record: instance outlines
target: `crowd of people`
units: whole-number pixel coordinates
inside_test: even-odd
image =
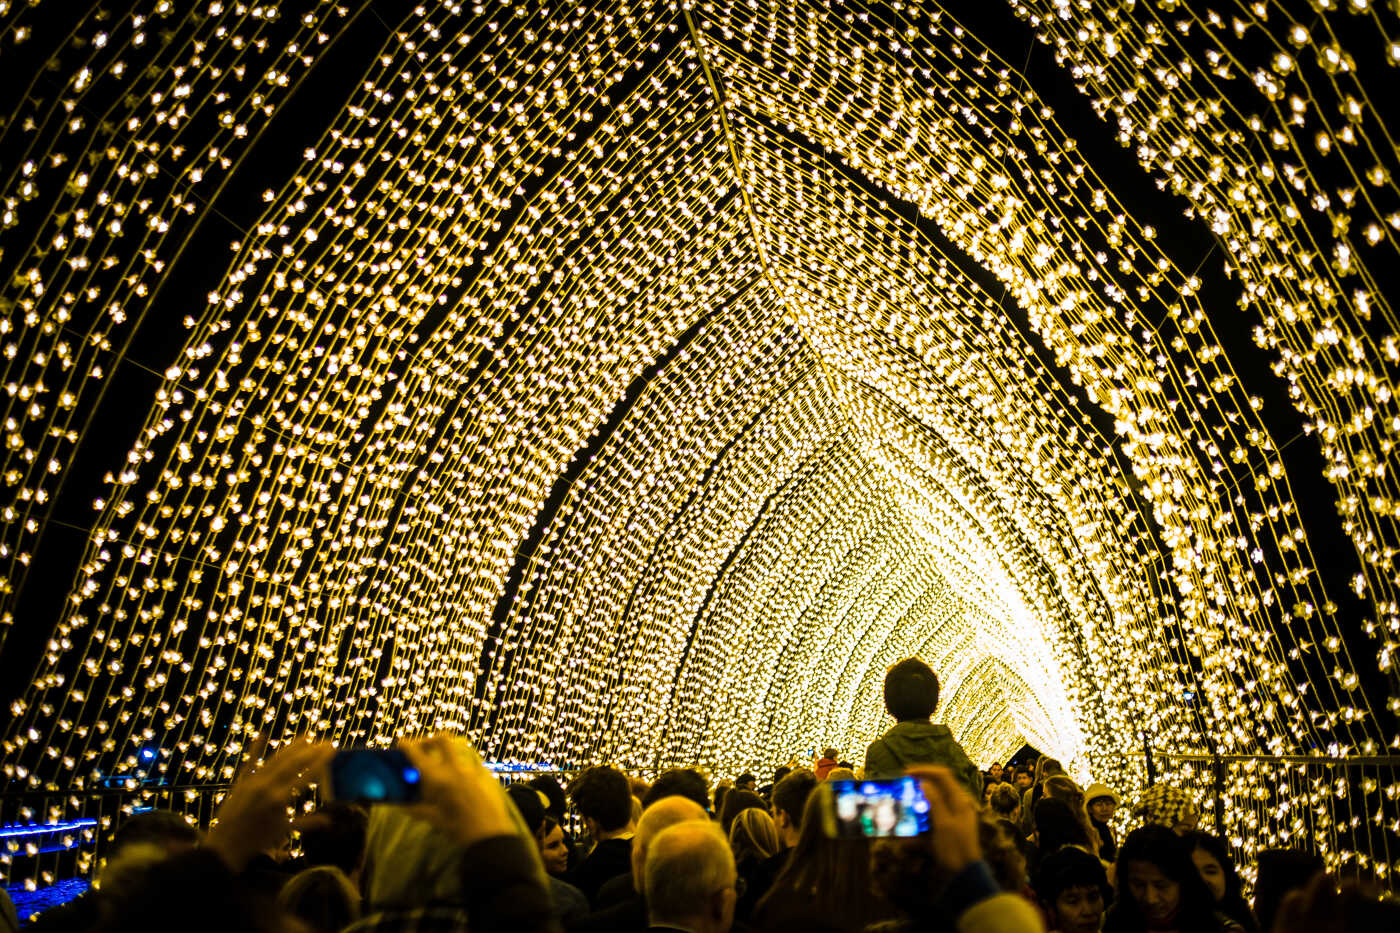
[[[403,741],[400,748],[422,778],[419,803],[368,807],[333,799],[289,819],[297,793],[316,781],[335,749],[305,740],[294,741],[236,780],[208,832],[199,833],[177,814],[156,811],[135,815],[116,831],[94,890],[35,919],[35,932],[152,930],[430,933],[461,930],[542,931],[907,931],[1115,933],[1288,933],[1400,929],[1400,906],[1329,876],[1317,856],[1297,849],[1259,853],[1249,902],[1229,845],[1199,829],[1199,812],[1189,793],[1166,784],[1152,784],[1127,808],[1106,784],[1079,786],[1054,759],[977,768],[946,727],[932,722],[940,687],[932,669],[911,658],[888,671],[883,694],[894,725],[867,748],[859,770],[829,746],[805,766],[786,764],[763,786],[752,772],[716,782],[698,768],[669,769],[649,782],[608,766],[587,767],[564,785],[549,774],[503,786],[463,740],[448,736]],[[833,834],[821,808],[830,806],[830,782],[904,777],[917,779],[927,801],[928,831],[910,837],[844,838]]]

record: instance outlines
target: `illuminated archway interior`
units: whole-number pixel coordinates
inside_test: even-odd
[[[3,754],[9,787],[54,793],[28,820],[79,816],[103,778],[147,770],[181,786],[226,782],[251,731],[373,743],[432,728],[464,730],[497,762],[568,768],[605,760],[640,772],[695,761],[721,774],[769,768],[816,744],[858,752],[884,726],[880,681],[892,661],[917,653],[941,673],[943,717],[983,765],[1028,743],[1131,795],[1146,779],[1145,746],[1161,776],[1197,788],[1206,811],[1243,851],[1305,840],[1338,865],[1387,874],[1400,815],[1396,751],[1397,548],[1395,264],[1400,225],[1395,132],[1378,95],[1400,76],[1400,17],[1385,3],[1096,3],[1016,0],[991,12],[919,5],[426,3],[395,21],[370,4],[159,1],[128,15],[91,10],[54,22],[54,3],[0,5],[0,38],[24,100],[3,128],[0,253],[5,418],[0,586],[6,659],[20,667]],[[1052,86],[1090,114],[1073,131],[1102,136],[1092,158],[1047,102]],[[1006,35],[1034,37],[1039,71],[1003,50]]]

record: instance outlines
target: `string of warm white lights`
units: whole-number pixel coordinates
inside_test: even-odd
[[[3,740],[8,786],[49,796],[18,815],[56,821],[92,813],[84,794],[106,779],[212,785],[229,779],[251,732],[377,742],[437,727],[466,731],[496,760],[574,766],[605,759],[637,771],[696,761],[720,773],[764,769],[827,742],[854,756],[883,726],[880,682],[889,663],[916,653],[941,672],[944,717],[977,760],[996,760],[1026,741],[1129,793],[1144,779],[1143,738],[1164,755],[1375,756],[1400,742],[1379,726],[1303,531],[1281,449],[1222,344],[1198,274],[1117,200],[1027,81],[945,13],[903,6],[732,4],[580,6],[427,4],[388,24],[369,6],[157,1],[123,18],[92,11],[60,42],[40,29],[48,4],[0,5],[4,48],[48,42],[6,135],[25,155],[0,169],[6,406],[0,636],[16,624],[54,630]],[[1346,532],[1356,544],[1382,673],[1389,675],[1399,627],[1393,487],[1395,318],[1368,268],[1395,243],[1379,196],[1394,196],[1394,146],[1348,65],[1316,46],[1344,119],[1321,152],[1367,151],[1366,191],[1317,192],[1305,158],[1248,171],[1270,146],[1295,147],[1307,124],[1281,120],[1301,65],[1278,66],[1274,117],[1254,121],[1208,79],[1240,31],[1303,48],[1318,28],[1253,3],[1229,29],[1204,11],[1015,2],[1155,176],[1218,235],[1260,337],[1327,457]],[[1230,769],[1220,820],[1242,853],[1304,837],[1335,864],[1394,871],[1387,835],[1400,831],[1400,786],[1390,768],[1330,770],[1295,761]],[[57,536],[78,527],[86,544],[57,620],[17,617]],[[285,151],[300,86],[355,40],[374,46],[334,79],[319,138]],[[130,450],[93,451],[116,386],[138,388]],[[221,196],[227,185],[298,156],[288,176],[259,178],[260,209]],[[1168,758],[1163,765],[1215,807],[1210,766]],[[79,512],[81,461],[102,463],[102,491]],[[1330,246],[1312,241],[1315,224],[1309,211],[1332,219]]]
[[[1056,6],[1019,2],[1012,4],[1072,70],[1080,86],[1147,170],[1190,205],[1188,213],[1209,222],[1226,268],[1241,283],[1240,307],[1257,312],[1254,342],[1275,356],[1274,372],[1288,382],[1291,399],[1322,446],[1343,526],[1355,544],[1362,568],[1350,584],[1375,607],[1362,626],[1376,641],[1380,669],[1395,684],[1394,657],[1400,633],[1395,485],[1388,469],[1400,420],[1394,393],[1400,344],[1383,274],[1400,232],[1400,154],[1365,79],[1400,63],[1400,7],[1369,3],[1316,1],[1307,9],[1271,2],[1232,5],[1229,13],[1164,4],[1128,18],[1084,4]],[[1378,778],[1351,774],[1321,780],[1314,771],[1299,798],[1315,804],[1323,797],[1351,793],[1359,798],[1353,812],[1377,828],[1397,828],[1374,802],[1400,795],[1389,770]],[[1327,673],[1342,694],[1325,715],[1330,719],[1365,719],[1345,641],[1324,627],[1318,641],[1307,640],[1344,659]],[[1383,872],[1392,867],[1373,849],[1355,853],[1358,868]],[[1262,775],[1254,769],[1233,781],[1232,795],[1246,798]],[[1350,751],[1373,755],[1382,743],[1365,737]],[[1299,530],[1279,539],[1285,548],[1307,547]],[[1311,617],[1316,606],[1306,601],[1294,609],[1294,616]]]

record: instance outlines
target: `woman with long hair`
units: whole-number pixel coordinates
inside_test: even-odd
[[[713,792],[713,803],[712,818],[717,822],[721,820],[725,798],[733,789],[733,783],[727,780],[722,780],[715,788]]]
[[[1118,895],[1103,924],[1106,933],[1244,933],[1239,924],[1217,912],[1211,894],[1191,858],[1192,843],[1164,826],[1151,823],[1132,832],[1123,843],[1117,865]]]
[[[1029,835],[1034,831],[1034,806],[1045,794],[1044,781],[1051,777],[1065,774],[1064,769],[1058,760],[1042,756],[1035,763],[1033,784],[1022,794],[1021,807],[1021,819],[1023,832]]]
[[[815,928],[860,931],[866,924],[891,917],[893,912],[885,899],[875,893],[871,882],[869,841],[864,838],[831,838],[826,835],[823,824],[823,793],[814,792],[809,795],[803,810],[798,839],[785,865],[768,892],[758,903],[751,924],[759,929],[778,930]]]
[[[1044,783],[1047,798],[1061,801],[1068,806],[1083,830],[1088,850],[1093,854],[1097,854],[1098,833],[1094,828],[1087,810],[1085,793],[1072,779],[1065,775],[1058,775],[1047,778]]]
[[[1192,843],[1191,857],[1214,900],[1215,909],[1236,922],[1248,933],[1258,933],[1258,924],[1242,893],[1242,882],[1225,842],[1217,836],[1197,831],[1185,837]]]
[[[1042,854],[1048,855],[1067,845],[1079,847],[1093,854],[1091,839],[1081,820],[1069,804],[1052,797],[1045,797],[1036,803],[1034,810],[1034,822],[1036,833],[1036,843]]]
[[[776,826],[772,818],[766,811],[756,808],[747,808],[736,815],[732,823],[728,839],[740,875],[744,875],[746,868],[772,857],[782,848]]]
[[[738,814],[745,809],[754,808],[767,811],[768,805],[761,796],[753,792],[739,789],[733,789],[724,796],[724,802],[720,817],[720,827],[727,837]]]

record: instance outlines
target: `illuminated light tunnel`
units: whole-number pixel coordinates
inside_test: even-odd
[[[89,821],[155,801],[199,812],[231,777],[252,732],[370,744],[441,727],[468,733],[492,761],[565,770],[607,761],[641,774],[691,762],[728,777],[828,743],[855,755],[883,729],[882,674],[912,653],[941,673],[943,718],[982,765],[1028,743],[1132,797],[1151,777],[1189,786],[1237,851],[1310,844],[1337,869],[1383,877],[1400,867],[1397,508],[1397,156],[1400,13],[1393,2],[1139,2],[498,4],[143,0],[129,9],[51,2],[0,4],[0,76],[14,105],[0,129],[0,295],[5,395],[0,582],[6,821]],[[12,845],[4,854],[10,876],[45,885],[64,871]]]

